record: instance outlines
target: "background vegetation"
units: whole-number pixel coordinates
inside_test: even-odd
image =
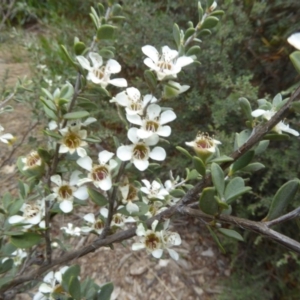
[[[190,91],[165,106],[172,106],[178,114],[170,141],[171,145],[167,151],[171,157],[167,162],[176,173],[184,169],[186,163],[184,158],[174,150],[174,145],[184,145],[185,141],[193,140],[198,130],[215,134],[216,138],[222,141],[222,153],[230,154],[235,131],[241,131],[244,127],[244,120],[240,117],[237,99],[242,96],[248,98],[253,108],[257,107],[256,100],[265,97],[270,98],[280,92],[287,96],[300,79],[289,60],[288,56],[293,49],[287,44],[286,39],[290,34],[300,30],[300,1],[290,0],[219,0],[218,5],[226,12],[213,36],[203,38],[201,64],[186,68],[181,77],[181,82],[191,85]],[[74,36],[88,43],[92,37],[92,26],[88,16],[90,8],[94,1],[17,0],[11,12],[3,0],[3,12],[9,12],[5,25],[7,30],[1,37],[1,43],[24,43],[36,65],[33,69],[33,81],[36,86],[37,98],[41,86],[47,86],[46,78],[59,82],[72,81],[74,73],[68,65],[60,51],[59,44],[65,44],[71,51]],[[225,246],[232,258],[233,275],[225,284],[229,291],[219,299],[298,299],[300,291],[299,279],[300,277],[299,258],[281,247],[254,234],[245,232],[246,243],[238,243],[224,240]],[[184,0],[161,1],[151,0],[126,0],[121,2],[126,20],[120,23],[119,35],[115,45],[118,54],[116,58],[122,65],[122,76],[128,80],[129,85],[146,91],[143,76],[144,67],[141,63],[143,56],[140,46],[148,44],[158,47],[167,45],[175,47],[171,33],[174,22],[185,28],[187,19],[197,22],[196,1]],[[270,202],[278,187],[299,174],[299,140],[295,138],[286,141],[272,142],[269,150],[261,156],[261,160],[267,167],[249,179],[254,192],[235,205],[233,214],[255,220],[261,220],[266,214]],[[90,89],[85,96],[92,98],[98,104],[96,113],[104,130],[101,134],[103,146],[110,148],[112,134],[124,135],[120,122],[111,114],[107,96],[96,96],[96,90]],[[295,220],[284,225],[280,230],[285,234],[296,237],[300,227]],[[289,118],[292,128],[299,130],[300,122],[296,115],[291,114]],[[163,166],[156,171],[163,175],[169,171]],[[47,72],[35,67],[38,65],[47,65]],[[299,197],[294,203],[295,207],[300,205]]]

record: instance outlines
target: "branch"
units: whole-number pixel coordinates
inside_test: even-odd
[[[267,222],[262,222],[252,221],[232,216],[226,215],[220,215],[216,217],[208,215],[199,210],[188,207],[181,206],[176,210],[180,213],[200,219],[205,219],[211,221],[216,219],[229,224],[240,227],[240,228],[249,230],[253,232],[258,233],[297,253],[300,254],[300,243],[276,231],[269,228]]]
[[[292,211],[284,215],[279,217],[276,219],[266,222],[264,223],[269,227],[270,227],[287,221],[295,218],[299,216],[300,214],[300,206]]]

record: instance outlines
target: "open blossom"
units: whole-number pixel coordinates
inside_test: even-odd
[[[190,57],[184,56],[178,57],[178,51],[172,50],[167,46],[162,47],[162,54],[159,53],[154,46],[147,45],[143,47],[142,46],[142,50],[145,55],[148,56],[144,61],[144,62],[150,69],[155,71],[157,75],[158,80],[162,80],[166,77],[177,77],[177,75],[181,70],[185,66],[191,64],[194,60]]]
[[[296,33],[295,33],[290,36],[287,40],[289,43],[290,44],[297,49],[300,50],[300,32]]]
[[[62,280],[62,276],[66,271],[69,268],[67,266],[63,267],[58,271],[56,272],[51,271],[44,277],[43,282],[39,287],[39,291],[37,292],[33,298],[33,300],[49,300],[56,299],[55,297],[54,299],[54,294],[60,294],[65,293],[62,284],[61,286]]]
[[[137,136],[142,139],[148,138],[154,134],[164,137],[170,136],[171,132],[171,127],[166,124],[176,119],[176,114],[171,110],[166,110],[162,112],[160,111],[162,110],[160,106],[156,104],[152,104],[148,106],[147,111],[145,119],[138,115],[127,115],[127,119],[130,123],[141,126],[141,128],[137,130]]]
[[[4,130],[4,129],[0,124],[0,141],[6,144],[11,144],[15,139],[13,135],[9,133],[8,133],[1,135],[1,134]]]
[[[148,201],[153,199],[154,201],[155,199],[164,200],[165,198],[165,196],[169,195],[168,191],[157,181],[155,180],[151,183],[147,180],[145,179],[141,181],[144,183],[145,187],[141,187],[140,190],[144,193],[145,193],[147,198],[142,200],[145,200],[143,201],[148,203]]]
[[[72,154],[76,151],[78,155],[78,156],[83,157],[87,155],[86,151],[83,147],[87,145],[87,143],[83,140],[87,138],[87,131],[85,130],[81,130],[76,127],[76,125],[73,129],[72,126],[69,126],[60,130],[59,130],[63,137],[60,141],[61,144],[59,149],[59,153],[65,153],[70,152],[68,153]]]
[[[14,263],[15,266],[18,266],[22,264],[23,259],[27,257],[27,252],[22,249],[17,249],[17,250],[12,253],[11,253],[10,257],[6,257],[2,259],[2,263],[9,259],[12,259]]]
[[[137,228],[136,233],[140,238],[140,242],[132,244],[132,250],[140,250],[146,248],[147,252],[151,253],[155,258],[161,258],[164,249],[166,249],[174,260],[178,260],[179,256],[177,252],[170,248],[173,246],[177,246],[181,244],[181,239],[178,233],[167,231],[167,228],[169,223],[168,221],[164,223],[164,229],[160,231],[155,231],[158,224],[158,220],[154,220],[151,226],[151,230],[149,229],[146,230],[143,225],[144,224],[139,224]]]
[[[166,156],[165,150],[161,147],[155,147],[151,150],[149,146],[152,146],[158,143],[159,139],[158,135],[153,135],[146,139],[142,140],[137,136],[138,128],[130,128],[128,132],[128,139],[134,144],[130,145],[120,146],[117,150],[117,155],[120,160],[125,161],[130,160],[135,166],[135,167],[141,171],[143,171],[147,169],[149,165],[149,158],[159,161],[163,161]]]
[[[109,152],[106,150],[101,151],[98,156],[99,161],[99,165],[93,165],[92,159],[88,156],[78,159],[77,162],[81,167],[89,171],[88,177],[79,180],[78,185],[88,182],[92,182],[96,187],[101,189],[105,191],[109,190],[112,186],[111,171],[113,169],[117,166],[117,162],[115,160],[111,159],[114,155],[114,153]]]
[[[50,180],[58,186],[53,187],[52,189],[54,193],[52,194],[54,198],[56,198],[59,204],[60,209],[65,213],[70,213],[73,209],[73,205],[74,197],[75,197],[80,200],[85,200],[88,198],[88,194],[86,186],[82,186],[78,188],[76,186],[79,180],[79,175],[82,173],[78,171],[74,171],[71,175],[70,182],[69,182],[62,180],[60,175],[52,175]]]
[[[21,217],[21,215],[17,215],[11,216],[7,221],[11,224],[22,223],[27,224],[22,227],[26,229],[27,229],[31,227],[40,223],[45,215],[45,199],[41,199],[43,200],[38,200],[34,203],[30,204],[26,203],[23,204],[20,210],[23,213]]]
[[[138,115],[143,115],[144,111],[144,109],[149,103],[153,103],[158,101],[157,100],[153,95],[149,94],[145,95],[142,100],[142,98],[139,90],[133,87],[128,87],[125,92],[124,90],[123,92],[117,94],[115,98],[109,101],[111,102],[115,102],[122,106],[124,106],[127,114],[131,115],[140,114]]]
[[[85,214],[83,218],[86,224],[80,228],[83,233],[86,233],[93,232],[98,234],[99,235],[101,234],[104,228],[105,222],[106,217],[107,219],[107,209],[103,210],[103,208],[101,208],[100,211],[100,218],[96,218],[94,214],[92,213]],[[101,216],[103,217],[105,218],[101,218]]]
[[[121,186],[119,188],[122,196],[122,200],[121,200],[123,204],[126,204],[126,210],[130,213],[139,211],[139,206],[132,202],[138,201],[136,200],[140,199],[138,197],[138,191],[134,186],[130,184],[125,184],[127,185]]]
[[[68,227],[61,227],[60,229],[64,231],[65,233],[66,234],[72,236],[80,236],[81,230],[79,227],[73,227],[75,226],[71,223],[68,223]]]
[[[188,146],[192,147],[197,154],[204,160],[212,154],[216,152],[217,145],[221,144],[221,142],[214,139],[209,136],[208,133],[202,133],[200,131],[197,135],[195,140],[190,142],[188,142],[184,143]]]
[[[41,166],[42,164],[42,160],[37,151],[31,151],[27,156],[22,158],[21,160],[23,163],[24,164],[23,169],[24,171],[29,169],[33,169]]]
[[[286,132],[291,134],[295,136],[299,136],[299,132],[291,128],[288,127],[290,126],[286,124],[282,121],[281,121],[273,127],[272,130],[280,134],[282,134],[282,132]],[[277,112],[273,110],[269,110],[257,109],[252,112],[252,116],[257,118],[258,117],[262,117],[267,120],[270,120],[276,113]]]
[[[103,61],[102,57],[98,54],[94,52],[90,52],[89,57],[92,63],[92,66],[90,63],[84,56],[78,56],[76,57],[80,64],[84,69],[88,70],[87,80],[90,80],[96,84],[100,84],[104,89],[109,83],[118,87],[127,87],[127,82],[125,79],[121,78],[110,79],[111,74],[115,74],[121,72],[121,65],[117,61],[113,59],[109,59],[105,65],[103,65]]]

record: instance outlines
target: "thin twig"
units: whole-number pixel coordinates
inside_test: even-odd
[[[292,211],[284,215],[279,217],[276,219],[266,222],[265,221],[266,226],[271,227],[278,224],[285,222],[289,220],[291,220],[298,217],[300,214],[300,206]]]
[[[12,93],[5,99],[0,103],[0,110],[3,106],[4,108],[4,105],[8,102],[14,97],[15,93],[14,91],[13,93]]]

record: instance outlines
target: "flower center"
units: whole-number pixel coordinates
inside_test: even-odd
[[[105,74],[105,68],[103,65],[101,68],[94,70],[93,71],[94,75],[99,79],[102,80],[104,78]]]
[[[108,168],[104,165],[98,166],[100,165],[96,166],[95,166],[92,171],[92,177],[93,181],[101,181],[105,179],[108,176],[109,172]]]
[[[31,206],[32,205],[28,205],[25,207],[24,214],[26,218],[32,218],[36,216],[37,216],[40,211],[40,208],[39,207],[35,205]]]
[[[160,240],[156,233],[152,232],[148,234],[147,233],[145,240],[145,244],[147,248],[153,250],[158,249],[160,244]]]
[[[140,111],[142,108],[142,104],[139,102],[132,101],[130,105],[130,109],[134,111]]]
[[[146,144],[140,143],[138,144],[136,144],[133,150],[133,156],[135,159],[142,160],[148,159],[149,149],[149,148],[144,145]]]
[[[73,192],[72,188],[68,185],[64,185],[59,188],[58,194],[60,197],[60,198],[64,199],[68,199],[72,197],[73,196]]]
[[[129,189],[127,198],[128,202],[130,200],[132,201],[137,199],[137,190],[134,186],[130,185],[129,184]]]
[[[148,120],[146,121],[146,125],[145,127],[147,131],[155,132],[157,131],[159,127],[159,123],[156,121],[152,120]]]
[[[26,158],[27,158],[26,165],[31,168],[32,168],[41,164],[41,159],[38,153],[39,152],[34,151],[30,153]]]
[[[53,293],[56,294],[61,294],[65,291],[64,290],[61,284],[56,284],[56,285],[53,290]]]
[[[96,229],[100,229],[104,228],[104,222],[101,220],[99,219],[95,222],[94,227]]]
[[[115,214],[113,217],[113,222],[117,225],[119,225],[123,223],[123,219],[121,215],[119,214]]]
[[[160,69],[160,71],[169,70],[169,71],[172,70],[172,64],[167,61],[159,61],[157,64]]]
[[[70,149],[76,149],[80,146],[82,141],[81,138],[76,132],[70,131],[64,136],[63,143]]]

